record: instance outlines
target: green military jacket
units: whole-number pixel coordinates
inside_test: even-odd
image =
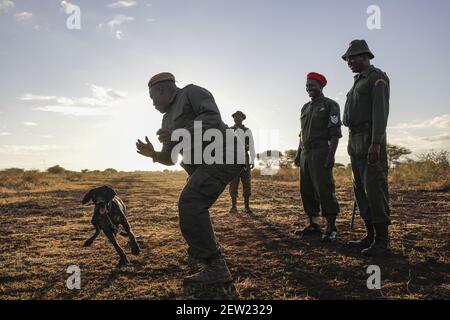
[[[245,141],[242,141],[244,144],[246,155],[246,164],[254,164],[256,156],[255,150],[254,147],[254,141],[253,136],[251,130],[244,125],[239,126],[237,125],[232,125],[234,126],[229,127],[235,131],[239,129],[242,129],[245,134]]]
[[[184,129],[189,130],[193,139],[194,133],[194,121],[202,121],[202,132],[208,129],[217,129],[223,134],[224,144],[224,158],[229,152],[234,155],[230,158],[235,158],[235,154],[239,147],[243,148],[242,144],[235,148],[232,143],[226,143],[226,130],[228,127],[222,120],[221,115],[213,96],[209,91],[196,85],[190,84],[183,88],[176,91],[171,101],[166,113],[164,113],[162,121],[162,129],[173,131],[177,129]],[[171,157],[172,150],[178,142],[163,143],[161,152],[156,152],[156,156],[153,159],[154,162],[158,162],[167,165],[173,165]],[[183,162],[193,164],[195,159],[185,159],[183,156]],[[190,145],[193,151],[191,155],[193,157],[194,150],[195,145],[192,140]],[[202,143],[201,148],[204,149],[206,143]]]
[[[348,93],[343,118],[343,124],[351,129],[361,128],[364,124],[371,128],[371,143],[380,143],[384,141],[389,111],[389,96],[390,94],[389,79],[386,73],[377,68],[371,66],[360,74],[355,76],[354,85]]]
[[[301,133],[300,131],[301,146],[306,148],[313,143],[328,141],[334,136],[339,138],[342,137],[341,129],[340,110],[339,104],[333,100],[323,96],[321,96],[305,104],[301,110]]]

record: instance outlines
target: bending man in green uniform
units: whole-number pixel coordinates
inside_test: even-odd
[[[243,194],[244,200],[245,209],[245,213],[251,214],[253,213],[250,207],[251,185],[251,171],[254,167],[255,150],[254,149],[253,137],[250,129],[245,126],[242,122],[246,119],[246,115],[241,111],[236,111],[232,116],[234,120],[235,124],[230,128],[236,131],[240,129],[242,131],[237,136],[242,136],[245,141],[246,161],[246,166],[239,176],[232,180],[230,184],[229,190],[232,202],[232,206],[229,213],[237,213],[237,201],[238,193],[239,181],[242,181]]]
[[[390,252],[389,247],[388,227],[390,220],[388,185],[387,177],[388,171],[386,144],[386,129],[389,111],[389,78],[383,71],[371,65],[370,61],[374,56],[364,40],[355,40],[350,43],[348,50],[342,57],[347,63],[352,72],[356,73],[353,86],[347,95],[347,99],[343,119],[343,124],[349,128],[349,135],[348,152],[351,158],[354,183],[354,191],[359,210],[367,230],[367,235],[361,240],[349,242],[349,245],[358,248],[363,255],[374,256],[383,256]]]
[[[301,125],[300,142],[295,162],[300,168],[300,191],[304,209],[309,218],[309,225],[302,230],[296,230],[295,235],[321,235],[322,233],[319,223],[319,211],[327,219],[327,228],[321,240],[325,242],[334,242],[338,233],[335,225],[336,217],[340,210],[335,193],[335,186],[332,172],[335,159],[335,154],[339,140],[342,136],[341,132],[340,109],[338,103],[324,96],[322,92],[327,83],[326,77],[317,73],[309,73],[307,77],[306,90],[311,98],[310,102],[306,103],[301,110]]]
[[[189,178],[179,197],[178,205],[180,229],[188,245],[188,261],[201,263],[206,266],[199,272],[185,278],[185,283],[197,283],[201,284],[224,283],[232,281],[232,277],[216,240],[209,213],[209,209],[224,190],[227,184],[239,174],[244,164],[230,164],[216,164],[207,164],[203,158],[203,152],[205,145],[195,143],[195,139],[188,141],[190,150],[182,150],[183,158],[181,165],[189,174]],[[157,133],[163,145],[161,152],[157,152],[146,136],[145,143],[140,140],[136,142],[137,152],[165,165],[174,165],[178,157],[177,142],[172,141],[172,133],[184,132],[188,131],[190,138],[196,135],[196,129],[201,121],[201,135],[208,129],[219,130],[224,138],[228,128],[222,120],[219,110],[211,93],[205,89],[191,84],[181,89],[176,86],[174,76],[169,73],[161,73],[152,77],[149,83],[149,92],[155,108],[163,114],[162,127]],[[234,141],[230,143],[225,143],[223,155],[244,151],[243,145],[239,144],[242,150],[235,149]],[[195,158],[200,154],[200,164]]]

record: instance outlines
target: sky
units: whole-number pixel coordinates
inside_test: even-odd
[[[295,149],[298,144],[300,109],[309,99],[305,91],[306,73],[313,71],[324,74],[329,79],[323,94],[339,102],[343,114],[346,94],[353,84],[353,75],[341,57],[352,39],[365,39],[375,56],[372,63],[387,73],[391,80],[390,115],[388,125],[388,142],[410,148],[415,155],[430,150],[450,150],[450,92],[447,78],[450,74],[448,31],[450,27],[450,2],[445,0],[426,1],[408,0],[371,1],[357,0],[328,1],[274,0],[95,0],[0,0],[0,169],[14,167],[42,170],[57,164],[71,170],[114,168],[120,170],[161,170],[166,168],[136,153],[135,141],[146,136],[160,149],[156,134],[161,124],[162,115],[155,110],[148,96],[147,82],[152,75],[165,71],[173,73],[180,87],[193,83],[206,88],[214,95],[224,121],[231,125],[233,112],[240,109],[248,115],[245,124],[253,131],[257,153],[269,149]],[[346,151],[348,130],[343,126],[343,135],[336,156],[336,162],[349,163]],[[367,21],[374,14],[366,11],[371,4],[380,8],[379,29],[368,28]],[[80,29],[67,28],[67,20],[72,18],[74,5],[80,8]]]

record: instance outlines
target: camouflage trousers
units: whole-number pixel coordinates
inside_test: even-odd
[[[340,210],[338,202],[335,193],[335,185],[332,170],[324,167],[328,153],[328,146],[307,150],[302,150],[300,158],[300,190],[303,206],[305,211],[309,217],[314,217],[318,216],[321,211],[323,216],[336,217]]]
[[[243,192],[243,197],[248,199],[251,195],[251,171],[248,167],[248,169],[244,170],[241,171],[240,175],[235,178],[230,182],[229,191],[230,195],[232,199],[237,199],[238,195],[238,189],[240,180],[242,182]]]
[[[189,174],[187,182],[180,195],[178,204],[179,212],[179,220],[181,232],[188,245],[188,252],[191,256],[202,259],[208,259],[220,255],[220,246],[216,239],[210,217],[209,210],[224,190],[230,181],[240,174],[243,165],[222,165],[212,164],[214,165],[183,166]]]
[[[371,132],[364,132],[353,135],[350,135],[348,150],[350,155],[353,177],[353,184],[354,192],[361,218],[365,221],[369,221],[376,224],[381,223],[390,223],[389,195],[388,188],[388,166],[387,161],[386,138],[381,144],[380,161],[376,164],[368,164],[367,155],[370,144]]]

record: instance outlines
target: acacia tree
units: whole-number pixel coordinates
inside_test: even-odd
[[[294,164],[294,162],[297,152],[297,150],[293,149],[287,149],[289,150],[285,150],[283,154],[281,155],[280,162],[279,166],[282,168],[292,168]]]
[[[388,163],[389,167],[395,166],[396,165],[400,162],[400,158],[407,155],[411,154],[411,150],[407,148],[400,146],[399,146],[392,144],[387,144],[387,151]]]

